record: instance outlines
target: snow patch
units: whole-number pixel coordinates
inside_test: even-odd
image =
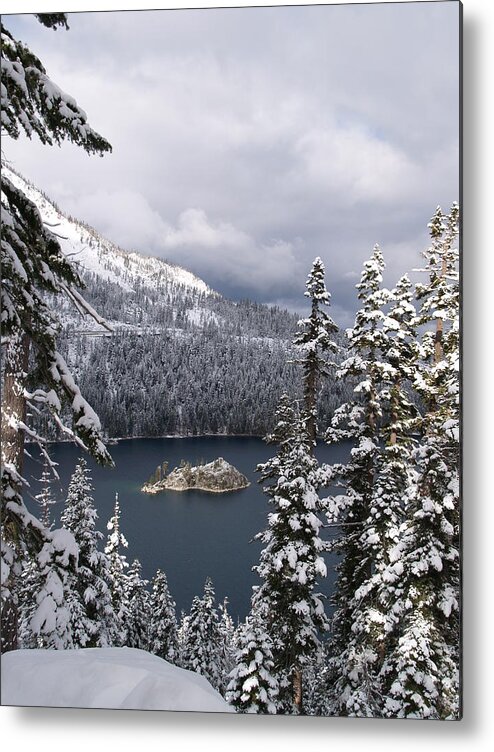
[[[142,650],[130,648],[90,648],[75,650],[18,650],[2,654],[1,669],[1,695],[2,705],[126,709],[215,712],[235,712],[203,676],[177,667],[158,657]]]

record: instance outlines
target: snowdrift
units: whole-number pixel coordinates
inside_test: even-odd
[[[196,673],[179,668],[145,651],[131,648],[91,648],[74,650],[19,650],[3,654],[1,660],[1,705],[159,710],[218,712],[234,712],[231,708],[205,678]]]

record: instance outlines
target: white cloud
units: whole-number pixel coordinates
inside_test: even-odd
[[[252,236],[224,221],[211,222],[203,209],[189,208],[180,214],[176,227],[168,229],[161,245],[168,257],[182,264],[191,266],[207,277],[212,277],[221,282],[233,285],[237,288],[246,290],[253,287],[264,294],[286,289],[293,290],[301,271],[295,248],[291,243],[278,239],[263,243],[257,242]]]
[[[85,219],[90,225],[99,228],[104,236],[128,250],[134,249],[146,253],[152,253],[160,243],[164,233],[168,231],[167,226],[157,211],[152,208],[144,196],[133,190],[124,188],[116,191],[111,191],[99,189],[94,192],[74,197],[66,197],[65,206],[74,216]]]
[[[255,297],[286,299],[302,287],[313,257],[323,257],[331,281],[340,282],[339,305],[350,305],[352,273],[357,274],[375,242],[392,249],[392,267],[406,271],[416,265],[420,248],[413,249],[437,203],[448,205],[458,197],[458,47],[456,3],[374,4],[227,10],[82,14],[70,17],[70,32],[52,32],[23,17],[16,20],[17,30],[40,57],[53,78],[82,104],[92,124],[113,143],[113,153],[99,160],[68,144],[54,150],[24,139],[1,146],[19,169],[61,204],[123,246],[174,258],[214,284]]]
[[[368,202],[378,205],[409,199],[416,192],[421,170],[402,150],[354,126],[347,128],[334,126],[321,129],[311,129],[302,135],[296,145],[296,153],[301,158],[291,179],[308,186],[311,192],[330,196],[340,202],[343,195],[345,203],[351,205],[356,202]]]
[[[169,230],[164,241],[164,247],[173,249],[184,246],[196,246],[200,248],[216,248],[221,245],[232,249],[245,247],[250,245],[250,238],[244,233],[235,229],[230,223],[219,222],[214,226],[208,220],[206,213],[201,209],[189,208],[181,213],[178,219],[178,228]]]

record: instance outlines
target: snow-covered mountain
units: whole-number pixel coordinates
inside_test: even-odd
[[[75,264],[84,279],[91,275],[101,281],[114,284],[131,296],[138,290],[159,291],[162,301],[170,305],[179,300],[184,293],[192,294],[197,300],[196,308],[200,309],[199,298],[203,296],[210,297],[220,297],[206,283],[191,272],[181,267],[158,258],[131,251],[127,251],[101,236],[96,230],[84,223],[67,215],[38,188],[25,178],[6,165],[2,164],[2,173],[36,205],[44,222],[57,236],[64,254]],[[198,323],[201,319],[201,311],[197,309],[193,318]],[[117,321],[112,323],[125,325],[126,321]],[[93,327],[94,323],[89,321],[89,326]],[[65,319],[70,314],[67,309]],[[82,320],[79,324],[84,327]]]
[[[38,208],[43,220],[59,238],[62,250],[77,266],[85,285],[84,298],[111,326],[111,334],[89,317],[82,317],[69,301],[58,296],[53,305],[63,325],[59,346],[86,397],[95,409],[110,437],[205,434],[264,434],[271,430],[275,408],[283,391],[299,396],[300,376],[291,351],[298,317],[288,311],[246,300],[235,302],[224,298],[191,272],[174,264],[136,252],[124,251],[83,222],[67,215],[39,189],[7,166],[2,166],[3,174],[28,196]],[[322,426],[343,397],[344,384],[327,382],[321,396]]]
[[[127,291],[133,290],[137,282],[147,287],[155,289],[171,288],[179,286],[205,294],[215,294],[206,283],[189,271],[161,259],[123,250],[110,241],[105,239],[92,228],[80,221],[66,215],[39,189],[19,174],[6,165],[2,165],[2,173],[37,206],[43,220],[58,236],[63,252],[73,260],[82,270],[92,272],[103,279],[116,283]]]

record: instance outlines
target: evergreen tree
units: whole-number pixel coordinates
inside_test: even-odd
[[[40,588],[40,584],[38,580],[38,569],[32,560],[26,559],[23,563],[22,568],[22,572],[19,585],[18,602],[19,621],[18,632],[18,643],[20,648],[39,648],[43,647],[42,642],[37,636],[32,633],[30,625],[36,605],[36,594]]]
[[[158,569],[152,583],[152,590],[150,602],[149,651],[174,664],[179,662],[178,632],[175,610],[175,603],[170,594],[166,574]]]
[[[230,674],[230,681],[227,688],[226,699],[239,713],[275,714],[277,710],[278,680],[274,672],[273,643],[271,638],[264,625],[264,621],[253,612],[247,618],[245,622],[239,629],[239,645],[235,660],[235,666]]]
[[[320,716],[326,716],[329,714],[327,694],[328,686],[328,658],[329,638],[323,642],[321,652],[314,656],[307,666],[305,672],[305,681],[304,708],[307,715]]]
[[[222,637],[219,624],[218,614],[215,603],[215,592],[211,578],[206,578],[202,599],[195,595],[192,602],[190,612],[187,620],[184,624],[183,667],[205,676],[216,689],[220,690],[224,681],[221,658],[222,646]]]
[[[17,615],[16,586],[25,553],[51,555],[58,561],[71,558],[72,540],[54,531],[50,533],[27,512],[22,497],[24,439],[26,435],[43,441],[29,425],[27,402],[34,403],[37,410],[42,409],[102,463],[112,463],[103,442],[99,420],[82,395],[56,345],[56,336],[60,327],[55,314],[45,299],[46,292],[68,297],[79,310],[101,320],[76,289],[81,286],[81,280],[73,265],[66,259],[54,234],[45,228],[35,205],[2,174],[2,237],[1,241],[2,291],[1,301],[3,366],[2,413],[2,650],[15,649],[17,645]],[[44,144],[59,144],[65,138],[81,146],[89,153],[105,153],[111,145],[89,127],[84,111],[51,81],[41,63],[26,46],[16,40],[2,24],[1,69],[2,130],[9,137],[17,139],[22,129],[30,138],[34,132]],[[67,26],[64,14],[37,15],[38,19],[47,27]],[[65,426],[61,416],[65,405],[72,417],[72,427]],[[65,556],[58,548],[64,540],[69,546]]]
[[[43,587],[43,579],[37,562],[26,553],[23,563],[19,589],[19,631],[20,647],[29,648],[43,647],[43,641],[40,637],[33,634],[31,630],[31,622],[37,607],[36,597]],[[43,470],[40,480],[41,490],[35,497],[40,510],[39,519],[47,530],[52,529],[51,508],[55,503],[51,490],[51,483],[53,479],[53,470],[50,470],[50,464],[47,457],[43,466]]]
[[[389,572],[390,579],[394,576],[399,597],[394,607],[399,623],[396,643],[387,656],[383,671],[387,694],[385,713],[391,716],[421,718],[458,718],[459,668],[459,450],[458,438],[459,410],[458,362],[459,356],[458,325],[459,309],[458,251],[455,243],[458,232],[459,210],[455,204],[449,215],[444,216],[439,207],[430,224],[432,244],[425,254],[429,284],[417,285],[417,294],[422,303],[419,321],[432,327],[424,335],[422,342],[423,363],[415,383],[425,405],[421,441],[414,453],[418,477]]]
[[[21,647],[41,647],[49,649],[70,649],[75,647],[70,600],[71,580],[77,565],[79,551],[73,535],[68,531],[61,529],[49,531],[49,537],[45,535],[45,541],[38,553],[24,562],[26,576],[20,582],[20,612],[18,616],[19,626],[18,635]],[[11,650],[11,644],[3,648]]]
[[[381,428],[381,449],[376,473],[372,503],[369,511],[367,535],[375,540],[375,549],[371,576],[366,584],[357,592],[357,596],[372,597],[379,616],[375,626],[375,637],[380,665],[389,650],[397,624],[395,609],[396,592],[395,577],[390,578],[389,574],[393,566],[395,546],[399,543],[400,528],[408,512],[409,501],[414,492],[416,480],[414,456],[415,438],[419,417],[418,410],[411,400],[411,386],[417,374],[418,345],[416,339],[416,312],[412,301],[413,289],[409,279],[405,274],[390,294],[391,308],[383,323],[383,328],[386,338],[383,348],[382,379],[384,387],[381,395],[384,412],[384,417]]]
[[[380,422],[382,415],[382,388],[386,367],[382,357],[388,344],[383,325],[385,318],[384,307],[389,299],[389,293],[381,287],[384,262],[379,246],[375,246],[372,256],[364,265],[357,291],[363,307],[356,314],[354,327],[347,332],[350,344],[350,356],[341,366],[339,373],[342,377],[351,375],[359,379],[354,391],[358,399],[344,405],[336,412],[326,438],[330,443],[349,438],[354,444],[348,465],[330,468],[325,482],[343,486],[344,492],[327,500],[329,525],[342,531],[330,543],[330,549],[339,556],[333,603],[335,607],[328,675],[328,714],[372,717],[379,714],[381,702],[376,667],[382,645],[382,612],[377,608],[372,580],[382,541],[375,524],[381,525],[382,507],[376,508],[376,482],[380,467]]]
[[[40,509],[39,519],[46,529],[50,530],[53,525],[53,521],[51,517],[51,508],[56,504],[56,500],[53,497],[51,486],[54,478],[53,474],[53,470],[50,469],[50,464],[48,460],[45,460],[42,474],[40,479],[41,491],[34,496]]]
[[[42,490],[35,498],[40,508],[41,523],[44,527],[45,542],[38,554],[35,550],[26,550],[23,556],[21,574],[18,580],[17,590],[18,604],[18,646],[24,648],[39,648],[70,649],[76,645],[70,615],[74,608],[71,602],[71,575],[76,569],[79,553],[77,544],[72,534],[65,530],[52,530],[51,507],[55,504],[51,491],[51,483],[55,472],[55,467],[45,449],[45,462],[41,478]]]
[[[108,575],[112,602],[116,623],[116,633],[114,641],[116,645],[122,646],[126,644],[127,635],[125,626],[129,620],[129,609],[127,579],[127,572],[128,564],[125,555],[120,552],[128,546],[128,542],[120,530],[120,519],[121,515],[118,492],[115,496],[114,514],[107,524],[108,535],[104,551],[108,561]]]
[[[139,560],[135,558],[130,567],[126,579],[126,599],[128,603],[128,619],[124,625],[126,633],[126,646],[146,650],[149,650],[149,627],[151,614],[150,607],[150,594],[146,588],[148,581],[142,578],[142,568]]]
[[[354,715],[381,715],[383,711],[383,685],[381,668],[395,641],[399,620],[396,607],[397,594],[394,564],[395,548],[399,541],[400,531],[416,481],[413,457],[414,442],[413,433],[417,426],[418,412],[410,398],[410,386],[415,377],[417,364],[416,315],[412,301],[413,289],[406,275],[386,297],[390,303],[390,310],[383,319],[378,341],[379,345],[374,366],[379,388],[379,399],[382,409],[379,432],[380,447],[375,457],[375,468],[366,516],[358,542],[369,563],[351,601],[353,610],[352,640],[350,644],[350,668],[358,667],[356,673],[365,679],[360,688],[356,686],[345,696],[343,710]]]
[[[220,687],[220,692],[224,697],[229,683],[229,676],[235,665],[235,657],[238,645],[237,643],[238,637],[232,618],[228,610],[228,598],[224,597],[223,603],[219,604],[219,622],[220,642],[219,665],[221,672],[222,681]]]
[[[190,618],[190,614],[186,614],[182,609],[177,632],[179,656],[178,665],[184,668],[187,668],[187,651],[189,627]]]
[[[298,322],[299,330],[294,339],[294,344],[303,356],[297,361],[301,364],[303,371],[303,383],[305,406],[305,412],[307,416],[307,431],[311,440],[315,445],[317,433],[317,399],[318,391],[321,385],[321,378],[328,375],[328,363],[325,357],[326,353],[335,353],[338,349],[333,337],[339,329],[322,306],[330,306],[330,294],[326,289],[324,277],[325,271],[322,261],[318,256],[314,261],[307,280],[305,295],[311,300],[311,312],[309,317]]]
[[[368,488],[367,513],[363,507],[362,533],[357,541],[370,564],[362,570],[362,579],[355,592],[353,600],[359,611],[352,628],[355,644],[360,639],[369,659],[367,670],[367,685],[372,691],[376,703],[373,710],[369,702],[365,712],[372,715],[381,712],[379,670],[393,638],[393,631],[396,625],[395,606],[395,583],[389,579],[389,570],[399,538],[399,530],[407,510],[407,501],[413,492],[415,477],[413,458],[413,432],[417,426],[418,412],[410,397],[411,384],[416,374],[417,357],[416,332],[416,312],[412,303],[413,289],[408,277],[404,276],[389,294],[383,291],[382,302],[389,301],[391,310],[384,316],[378,316],[382,323],[377,340],[379,347],[375,352],[374,372],[376,376],[376,390],[382,410],[376,437],[380,442],[379,450],[374,455],[375,470]]]
[[[89,471],[85,459],[80,459],[70,480],[65,506],[61,516],[62,525],[73,534],[79,548],[79,555],[77,571],[70,579],[72,595],[70,602],[75,608],[70,618],[74,636],[77,630],[79,642],[74,643],[81,647],[105,647],[112,644],[115,636],[115,617],[111,599],[109,583],[108,561],[105,555],[98,550],[98,542],[104,537],[96,528],[97,515],[92,494],[93,490]]]
[[[276,428],[267,441],[279,445],[276,456],[258,467],[262,481],[271,481],[264,489],[274,510],[268,515],[268,528],[257,536],[265,545],[261,553],[259,564],[254,568],[263,582],[255,591],[252,600],[253,609],[262,619],[273,644],[274,672],[279,682],[278,711],[299,713],[303,711],[303,668],[320,648],[319,634],[328,628],[321,597],[316,591],[318,577],[326,577],[326,567],[322,554],[324,546],[320,536],[321,521],[320,512],[318,463],[312,454],[312,440],[308,435],[305,420],[291,404],[289,398],[284,394],[278,407]]]

